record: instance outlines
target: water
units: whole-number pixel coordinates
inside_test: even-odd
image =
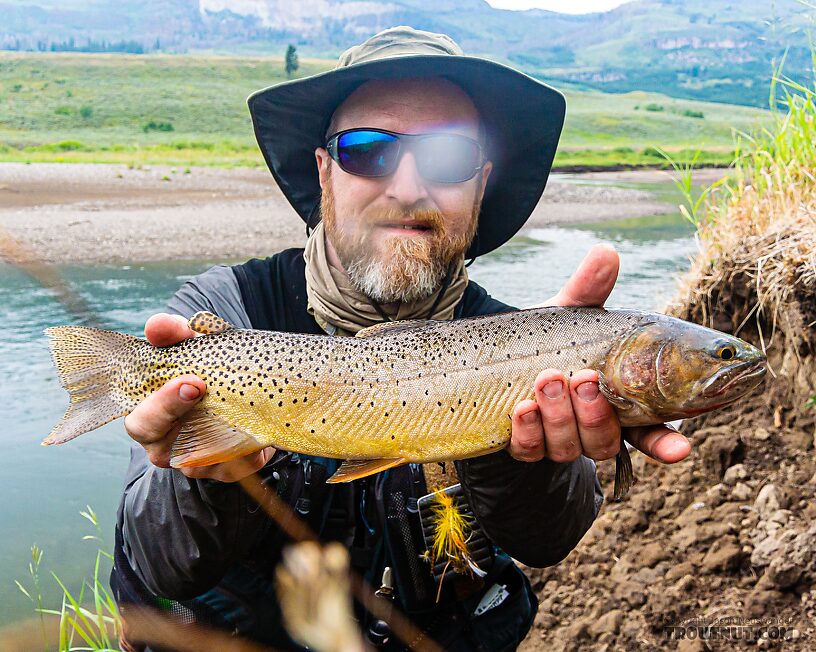
[[[42,331],[47,326],[71,322],[52,294],[15,269],[0,265],[0,304],[3,308],[0,335],[0,459],[3,463],[0,491],[0,625],[33,615],[32,606],[14,585],[16,579],[29,588],[28,565],[33,542],[45,551],[41,583],[47,606],[58,607],[61,593],[48,572],[54,570],[73,591],[92,571],[98,542],[82,538],[96,533],[92,525],[78,514],[89,503],[99,515],[105,550],[111,548],[115,515],[130,445],[120,420],[61,447],[43,447],[38,444],[62,414],[67,403],[65,392],[58,385]],[[600,241],[615,244],[622,256],[621,276],[608,305],[648,309],[660,308],[673,293],[676,273],[687,268],[694,246],[691,230],[678,215],[567,227],[556,227],[530,230],[495,253],[478,260],[469,270],[471,277],[497,298],[520,307],[539,303],[554,295],[589,248]],[[139,335],[148,316],[160,310],[173,291],[190,276],[205,270],[212,263],[204,261],[120,267],[106,266],[66,267],[61,271],[111,328]]]

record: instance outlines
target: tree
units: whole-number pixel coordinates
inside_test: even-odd
[[[296,49],[292,44],[289,44],[286,51],[285,58],[285,72],[287,77],[290,79],[299,67],[298,57]]]

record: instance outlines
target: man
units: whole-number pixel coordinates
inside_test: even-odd
[[[154,315],[145,326],[146,337],[161,347],[193,336],[184,319],[199,310],[210,310],[238,326],[345,336],[385,320],[455,318],[512,310],[467,280],[464,261],[500,246],[522,226],[538,200],[551,166],[564,114],[563,98],[549,87],[504,66],[465,56],[449,38],[404,27],[383,32],[345,53],[334,71],[272,87],[249,98],[256,134],[269,167],[285,195],[312,230],[305,249],[284,251],[266,260],[213,269],[186,284],[170,302],[171,315]],[[428,488],[418,467],[404,467],[347,485],[327,485],[322,481],[337,467],[337,461],[304,458],[269,449],[236,461],[195,469],[168,469],[169,453],[181,420],[207,390],[197,376],[177,377],[144,401],[126,418],[126,429],[136,443],[117,526],[117,568],[112,578],[120,603],[170,604],[173,611],[281,648],[298,649],[283,630],[270,577],[284,539],[234,482],[256,470],[326,539],[338,539],[349,545],[353,565],[373,583],[385,582],[384,568],[393,568],[395,601],[431,637],[448,650],[511,650],[524,638],[535,614],[535,599],[526,580],[507,555],[533,566],[553,565],[565,557],[591,525],[602,500],[592,460],[611,459],[618,451],[621,430],[613,410],[599,393],[596,373],[585,369],[568,380],[560,370],[542,370],[531,390],[536,399],[519,402],[513,413],[510,449],[455,465],[471,510],[496,548],[485,580],[445,582],[438,603],[427,597],[428,572],[417,575],[411,530],[418,525],[405,515]],[[611,248],[596,248],[552,302],[561,305],[602,305],[616,279],[618,260]],[[626,436],[634,446],[666,463],[685,458],[690,448],[684,437],[663,427],[633,431]],[[361,625],[376,645],[401,650],[382,624],[363,616]],[[494,607],[478,609],[490,587],[504,587]]]

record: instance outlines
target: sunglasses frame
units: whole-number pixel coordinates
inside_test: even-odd
[[[347,173],[366,178],[381,178],[389,176],[395,172],[406,149],[403,149],[403,144],[407,145],[407,149],[411,148],[409,143],[439,136],[450,136],[467,140],[476,145],[479,155],[479,164],[466,179],[451,181],[441,181],[425,177],[417,164],[417,169],[424,180],[442,184],[450,184],[463,183],[472,179],[484,166],[486,162],[483,145],[477,140],[464,135],[451,133],[411,134],[400,133],[378,128],[359,127],[340,131],[330,136],[327,141],[325,147],[331,158]],[[362,174],[350,171],[346,169],[340,159],[338,148],[339,139],[344,135],[356,132],[373,132],[395,137],[397,146],[396,163],[394,170],[381,174]]]

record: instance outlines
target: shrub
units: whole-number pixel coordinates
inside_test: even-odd
[[[58,106],[55,110],[55,114],[59,115],[63,115],[66,116],[71,114],[71,108],[68,106]]]
[[[89,151],[89,147],[81,141],[71,140],[66,140],[53,143],[48,143],[37,145],[33,145],[21,148],[23,152],[46,152],[55,153],[73,151]]]
[[[704,119],[704,112],[690,109],[685,109],[687,110],[682,111],[682,115],[686,117],[694,118],[699,119]]]
[[[663,154],[659,148],[651,146],[644,148],[641,152],[642,155],[648,157],[659,158],[663,159],[664,158]]]
[[[79,113],[82,118],[87,120],[92,117],[93,113],[93,108],[87,105],[85,105],[80,108]]]
[[[645,106],[645,110],[653,112],[660,112],[664,111],[664,109],[663,105],[658,104],[654,103],[650,103]]]
[[[171,132],[175,130],[171,122],[157,122],[152,120],[143,126],[143,131],[146,133],[150,131]]]

